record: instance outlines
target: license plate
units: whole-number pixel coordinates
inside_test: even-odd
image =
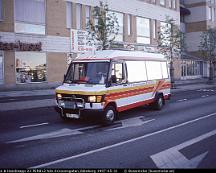
[[[79,114],[74,114],[66,113],[66,117],[70,118],[79,119],[80,118]]]
[[[60,102],[60,106],[64,107],[62,108],[75,109],[76,108],[75,103],[70,101],[63,101],[65,102]]]

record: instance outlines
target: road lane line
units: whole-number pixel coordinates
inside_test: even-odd
[[[216,115],[216,112],[205,116],[200,117],[186,122],[161,130],[152,133],[146,134],[146,135],[131,139],[118,143],[111,145],[100,148],[86,152],[79,154],[64,158],[53,161],[31,167],[32,168],[40,168],[49,166],[55,164],[63,162],[69,160],[92,154],[109,149],[123,145],[129,143],[139,140],[155,135],[171,130],[179,127],[193,123]]]
[[[178,102],[181,102],[189,100],[187,99],[180,99],[182,100],[178,100]]]
[[[155,120],[156,119],[149,119],[151,120],[143,121],[141,119],[139,123],[139,121],[135,122],[137,123],[131,124],[126,121],[125,123],[123,119],[122,126],[123,127],[121,127],[112,128],[105,131],[108,131],[117,130],[126,128],[131,127],[135,127],[140,126],[146,124]]]
[[[22,129],[23,128],[35,127],[39,126],[48,125],[50,123],[46,122],[46,123],[35,124],[22,126],[18,127]]]

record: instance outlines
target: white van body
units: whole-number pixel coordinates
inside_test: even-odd
[[[81,113],[85,114],[89,111],[94,111],[101,112],[106,123],[112,123],[115,119],[118,113],[129,109],[148,104],[152,105],[157,109],[161,109],[166,99],[170,99],[170,89],[171,87],[169,74],[169,70],[166,58],[161,54],[138,52],[140,51],[129,51],[107,50],[99,51],[94,54],[88,54],[90,53],[83,54],[78,57],[70,64],[62,86],[56,87],[56,98],[57,110],[63,119],[72,118],[80,118]]]

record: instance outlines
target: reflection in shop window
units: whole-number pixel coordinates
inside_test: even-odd
[[[26,83],[39,82],[43,82],[47,80],[46,63],[46,54],[44,53],[26,52],[17,52],[15,53],[16,63],[16,79],[17,83]]]

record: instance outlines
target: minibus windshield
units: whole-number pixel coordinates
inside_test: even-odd
[[[65,78],[65,83],[80,83],[97,84],[104,84],[106,83],[109,67],[109,62],[75,62],[70,64],[68,71]]]

